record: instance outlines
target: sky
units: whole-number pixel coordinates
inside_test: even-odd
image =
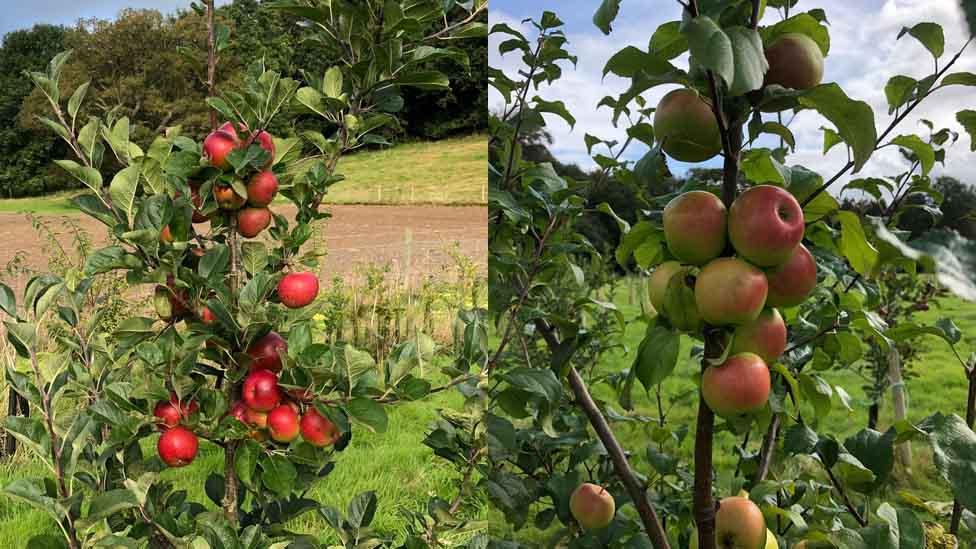
[[[59,24],[71,26],[80,19],[95,17],[103,19],[113,19],[124,8],[149,8],[158,10],[164,13],[173,13],[180,9],[189,10],[190,0],[0,0],[0,36],[11,31],[30,27],[38,23]],[[217,5],[229,4],[229,0],[217,0]]]
[[[563,79],[538,92],[546,100],[563,100],[578,120],[574,129],[555,116],[545,115],[554,139],[553,152],[562,162],[575,162],[588,169],[595,166],[585,150],[584,133],[621,142],[626,138],[625,123],[616,129],[612,124],[612,112],[607,107],[594,108],[604,95],[619,95],[629,85],[627,80],[610,75],[601,80],[603,65],[613,54],[629,44],[646,50],[649,38],[659,24],[681,18],[681,8],[675,0],[623,0],[611,36],[605,36],[591,23],[592,15],[599,5],[599,0],[491,0],[490,24],[504,22],[531,38],[532,28],[519,22],[528,17],[538,18],[544,10],[555,11],[565,23],[569,51],[580,58],[575,70],[570,63],[563,67]],[[801,0],[791,13],[822,7],[827,13],[831,38],[830,54],[825,61],[824,82],[836,82],[853,98],[868,102],[873,108],[879,132],[890,122],[884,90],[888,78],[899,73],[921,79],[932,71],[932,56],[909,35],[896,40],[900,28],[924,21],[938,22],[945,29],[945,61],[957,52],[969,37],[957,0]],[[891,135],[928,132],[918,119],[925,118],[961,133],[960,140],[948,151],[946,166],[937,165],[932,175],[950,175],[976,185],[976,153],[970,152],[970,139],[955,119],[955,113],[963,108],[976,109],[976,88],[955,86],[934,92]],[[828,178],[848,161],[841,145],[822,157],[823,127],[832,125],[814,112],[801,112],[790,125],[797,141],[797,151],[787,158],[787,165],[802,164]],[[894,148],[880,149],[855,177],[895,175],[908,168]],[[517,51],[500,57],[496,46],[503,38],[493,36],[490,41],[489,65],[511,74],[522,65]],[[974,42],[950,71],[976,72],[976,46]],[[660,86],[643,94],[651,106],[674,86]],[[637,160],[648,150],[640,143],[628,150],[625,159]],[[778,11],[768,8],[762,24],[770,24],[781,19]],[[491,89],[488,105],[493,108],[500,106],[501,96]],[[670,160],[671,171],[681,174],[690,166]],[[687,55],[674,61],[687,69]],[[759,140],[758,146],[777,146],[775,142]],[[713,159],[703,166],[718,167],[721,161]]]

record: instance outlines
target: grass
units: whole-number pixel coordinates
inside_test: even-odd
[[[378,532],[394,534],[401,540],[404,532],[404,522],[400,514],[400,509],[423,510],[432,494],[450,500],[457,492],[459,474],[421,442],[429,425],[439,408],[461,408],[462,398],[456,393],[443,393],[429,399],[389,408],[389,425],[386,433],[372,433],[361,427],[357,428],[351,444],[343,453],[335,453],[336,469],[316,485],[308,496],[324,504],[333,506],[345,512],[346,506],[356,495],[366,491],[376,491],[378,498],[378,508],[373,526]],[[28,540],[35,535],[54,532],[56,527],[46,514],[17,501],[0,496],[0,547],[25,547]],[[204,494],[203,485],[209,473],[223,469],[223,455],[218,447],[204,443],[196,460],[188,468],[164,471],[163,478],[188,491],[189,499],[216,508]],[[12,461],[0,461],[0,487],[17,478],[46,476],[43,468],[21,451]],[[315,535],[328,545],[338,543],[338,537],[317,514],[307,513],[287,525],[294,531]],[[470,519],[483,519],[487,514],[487,508],[475,507],[461,511]],[[144,441],[144,453],[149,456],[155,453],[155,437]]]
[[[912,366],[920,377],[906,381],[909,398],[909,419],[915,423],[936,412],[964,416],[967,389],[963,370],[944,343],[932,335],[917,342],[922,354]],[[679,363],[672,375],[664,381],[662,394],[669,428],[687,426],[690,432],[677,450],[667,449],[691,465],[697,406],[695,377],[700,368],[698,362],[689,358],[692,340],[683,337]],[[862,387],[864,380],[851,369],[833,369],[817,373],[832,385],[843,387],[852,397],[852,412],[844,409],[835,395],[830,412],[814,429],[833,434],[840,441],[867,426],[867,405]],[[888,501],[899,501],[897,492],[906,491],[926,501],[952,501],[950,489],[938,476],[932,464],[931,453],[917,442],[913,447],[913,467],[911,473],[895,470],[895,488],[888,496]],[[976,349],[976,306],[951,298],[917,316],[917,321],[930,322],[944,316],[953,319],[964,335],[957,347],[964,358]],[[615,422],[612,427],[623,447],[630,452],[634,469],[646,474],[653,470],[646,457],[646,450],[657,423]],[[716,433],[713,454],[717,472],[717,496],[732,495],[731,474],[737,463],[736,447],[742,439],[726,431]],[[628,369],[646,326],[641,322],[629,322],[623,339],[624,349],[606,355],[595,367],[603,374]],[[645,394],[637,383],[634,391],[635,415],[658,419],[657,403],[653,395]],[[640,315],[640,304],[631,301],[629,287],[625,282],[616,292],[613,300],[629,320]],[[618,412],[622,412],[613,393],[604,385],[594,383],[591,387],[595,397],[603,400]],[[528,527],[514,537],[541,542],[554,530],[543,532]],[[879,430],[886,430],[892,421],[891,399],[887,397],[880,414]],[[757,452],[762,433],[754,431],[749,450]],[[970,533],[963,538],[963,547],[976,547]],[[948,517],[922,517],[931,520],[948,525]],[[814,418],[813,410],[804,404],[804,418]],[[871,508],[876,508],[880,501],[874,499]],[[496,512],[492,518],[504,520]]]
[[[345,157],[340,161],[337,171],[347,178],[330,189],[326,202],[332,204],[430,204],[449,205],[486,204],[487,174],[485,168],[487,160],[487,136],[473,135],[434,142],[419,142],[407,143],[383,150],[363,152]],[[42,215],[60,215],[78,213],[69,200],[82,191],[66,191],[40,197],[0,200],[0,213],[32,213]]]

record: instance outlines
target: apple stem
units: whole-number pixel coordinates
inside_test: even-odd
[[[583,379],[574,367],[570,367],[568,375],[568,380],[577,402],[583,410],[610,457],[616,473],[634,504],[653,546],[657,549],[671,549],[663,526],[647,497],[647,488],[640,483],[634,473],[624,452],[599,408],[592,398]],[[538,318],[534,320],[536,328],[544,338],[551,351],[560,348],[560,343],[551,326],[544,319]]]

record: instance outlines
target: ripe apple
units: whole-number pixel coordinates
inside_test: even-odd
[[[171,243],[175,240],[171,232],[169,225],[167,225],[161,230],[159,240],[165,243]]]
[[[314,273],[308,272],[301,272],[299,273],[291,273],[284,276],[278,284],[278,294],[281,301],[286,307],[294,309],[303,307],[313,302],[318,293],[319,285],[317,277]]]
[[[267,427],[268,413],[262,411],[258,411],[245,406],[244,415],[244,421],[249,425],[259,429],[263,429]]]
[[[205,324],[212,324],[217,321],[217,318],[211,310],[206,306],[202,306],[199,315],[201,321]]]
[[[733,203],[729,211],[728,227],[730,240],[738,254],[756,265],[766,267],[780,265],[788,260],[804,236],[804,218],[802,209],[792,194],[782,188],[769,185],[757,185],[743,192]]]
[[[239,144],[236,135],[228,132],[224,131],[218,129],[207,136],[204,141],[203,146],[204,155],[212,165],[223,170],[229,168],[228,156]]]
[[[226,210],[238,210],[245,204],[246,198],[239,195],[235,192],[231,185],[215,184],[213,188],[213,192],[215,200],[220,208]]]
[[[184,427],[177,426],[164,432],[161,436],[157,444],[157,452],[162,461],[170,467],[182,467],[191,463],[196,456],[198,449],[198,441],[196,435]]]
[[[762,271],[740,259],[723,257],[714,260],[707,264],[698,275],[695,286],[695,298],[698,310],[702,318],[707,322],[714,325],[728,325],[741,324],[756,319],[762,311],[767,296],[768,284],[765,276]]]
[[[778,37],[765,50],[765,55],[769,64],[769,68],[765,77],[765,84],[777,84],[787,88],[802,90],[817,86],[822,80],[824,69],[824,60],[822,51],[816,42],[806,35],[797,33],[787,33]]]
[[[314,446],[319,447],[325,447],[334,444],[340,437],[340,433],[334,424],[326,417],[320,414],[314,407],[310,407],[302,417],[300,423],[300,431],[303,439]]]
[[[268,429],[272,439],[278,442],[290,442],[299,436],[299,416],[293,407],[285,404],[276,407],[268,413],[267,421]]]
[[[760,356],[768,365],[776,362],[786,349],[787,337],[787,328],[778,310],[774,309],[765,309],[756,320],[745,323],[736,327],[732,347],[730,353],[735,354],[746,352],[754,353]]]
[[[767,301],[768,306],[785,307],[797,306],[802,303],[817,285],[817,268],[815,260],[809,251],[804,245],[800,244],[796,248],[790,258],[784,263],[767,271],[769,286]]]
[[[154,416],[162,420],[161,430],[165,430],[173,427],[179,424],[181,420],[188,417],[197,411],[199,407],[195,401],[185,401],[181,402],[174,392],[168,401],[162,401],[158,402],[154,409]]]
[[[677,160],[687,162],[701,162],[718,154],[722,148],[719,128],[710,104],[693,89],[678,89],[670,92],[662,98],[657,107],[654,119],[654,127],[657,140],[662,143],[662,148],[668,155]]]
[[[245,403],[248,407],[257,411],[266,412],[270,411],[278,405],[281,399],[281,393],[278,384],[278,379],[276,374],[268,370],[259,370],[249,373],[244,382],[242,389],[242,396]]]
[[[246,238],[254,238],[269,226],[272,218],[270,210],[265,207],[249,207],[238,211],[237,216],[237,229],[239,234]]]
[[[269,158],[263,166],[266,169],[270,167],[273,163],[275,155],[275,148],[272,135],[267,132],[262,130],[260,131],[255,139],[263,149],[269,153]]]
[[[615,515],[615,502],[612,496],[601,486],[590,483],[583,483],[575,489],[570,498],[570,509],[573,516],[584,529],[602,529],[609,525]]]
[[[218,131],[222,131],[232,135],[235,139],[239,138],[235,127],[233,123],[228,121],[224,123],[219,127],[218,126]]]
[[[247,190],[248,200],[251,205],[261,207],[269,205],[273,201],[278,189],[278,180],[273,172],[265,170],[254,175],[247,186]]]
[[[727,222],[727,211],[721,200],[712,193],[704,191],[692,191],[682,194],[671,200],[665,208],[663,214],[663,226],[668,249],[681,262],[696,265],[701,265],[719,256],[726,246]]]
[[[765,547],[767,530],[764,517],[757,505],[747,498],[735,496],[723,498],[715,515],[716,547],[735,549],[748,549]]]
[[[282,368],[282,363],[281,356],[287,354],[287,341],[276,332],[271,331],[251,344],[247,349],[247,353],[253,360],[250,366],[250,371],[267,370],[276,373],[280,372]]]
[[[702,375],[701,389],[703,398],[711,410],[722,417],[732,417],[753,412],[762,408],[768,400],[771,384],[769,371],[766,364],[758,355],[751,353],[740,353],[731,356],[720,366],[709,366]]]
[[[681,264],[677,261],[668,261],[659,265],[654,271],[649,279],[648,286],[649,300],[656,311],[660,314],[664,314],[664,305],[667,288],[671,277],[682,269]]]

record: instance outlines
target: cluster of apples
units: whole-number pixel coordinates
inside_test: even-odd
[[[287,341],[275,332],[271,331],[256,341],[246,350],[252,360],[249,373],[243,382],[241,399],[232,406],[230,415],[253,429],[251,436],[257,440],[265,440],[268,436],[276,442],[289,443],[296,439],[300,434],[305,441],[317,447],[324,447],[335,443],[341,435],[334,424],[321,414],[309,402],[312,396],[307,390],[284,391],[278,384],[278,374],[282,369],[281,356],[287,353]],[[305,411],[301,413],[303,404],[307,404]]]
[[[804,217],[800,205],[788,191],[775,186],[760,185],[748,189],[737,198],[728,210],[715,194],[704,191],[691,191],[674,198],[664,209],[664,233],[668,248],[676,260],[662,263],[649,278],[649,296],[652,306],[678,330],[699,333],[705,323],[733,331],[727,360],[721,365],[708,367],[702,377],[702,394],[709,407],[724,418],[755,412],[766,404],[770,390],[769,364],[775,362],[785,351],[787,336],[785,322],[776,307],[793,307],[803,302],[817,284],[817,267],[812,255],[801,243],[804,233]],[[736,253],[735,257],[723,257],[729,242]]]
[[[236,212],[238,233],[245,238],[253,238],[257,236],[271,224],[272,215],[268,205],[274,200],[279,186],[277,178],[270,169],[275,153],[275,148],[272,136],[267,132],[262,130],[244,139],[239,138],[237,129],[228,121],[206,137],[203,144],[203,154],[214,167],[224,170],[231,168],[227,158],[234,150],[239,149],[252,142],[258,143],[261,148],[268,152],[269,158],[261,170],[251,176],[246,185],[247,196],[239,196],[232,186],[219,183],[213,186],[214,199],[221,209]],[[250,131],[242,125],[239,129],[244,132]],[[206,217],[201,214],[197,218],[205,221]]]
[[[182,467],[188,465],[195,459],[199,444],[197,437],[192,431],[180,424],[198,410],[198,404],[194,401],[181,401],[176,394],[172,393],[169,400],[158,402],[154,409],[154,415],[157,419],[159,428],[163,431],[157,443],[157,451],[162,461],[170,467]]]
[[[722,149],[720,131],[709,100],[700,96],[694,89],[682,88],[670,92],[661,99],[655,112],[654,123],[655,136],[661,143],[662,150],[674,159],[686,162],[702,162],[717,155]],[[804,90],[820,84],[824,69],[824,59],[821,49],[813,39],[801,33],[787,33],[776,38],[764,51],[770,67],[765,76],[764,85],[779,85],[785,88]]]

